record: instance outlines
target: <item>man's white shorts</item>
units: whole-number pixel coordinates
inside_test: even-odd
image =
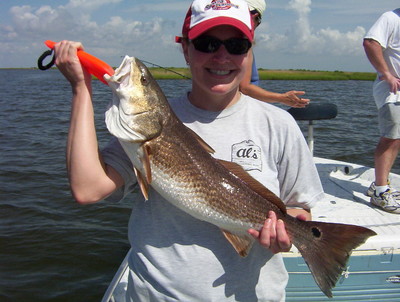
[[[386,104],[378,110],[378,117],[380,133],[381,137],[385,137],[391,139],[400,139],[400,103],[398,102],[396,103],[388,103]]]

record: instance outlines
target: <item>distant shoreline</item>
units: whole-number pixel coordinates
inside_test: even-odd
[[[373,81],[376,77],[376,73],[372,72],[355,72],[333,71],[303,70],[296,70],[292,69],[286,70],[259,69],[260,80],[324,80],[328,81],[349,80],[354,80]],[[171,79],[173,80],[190,78],[190,72],[188,68],[184,68],[168,67],[164,68],[154,67],[150,67],[149,69],[155,79]],[[38,69],[36,68],[0,68],[1,70],[14,69]]]
[[[356,80],[373,81],[376,77],[376,73],[372,72],[354,72],[332,71],[297,70],[279,70],[259,69],[259,74],[260,80],[325,80],[329,81],[346,80]],[[183,74],[186,77],[190,77],[190,73],[188,68],[170,68],[164,69],[154,67],[156,68],[149,68],[151,72],[156,79],[183,79],[183,77],[175,73]]]

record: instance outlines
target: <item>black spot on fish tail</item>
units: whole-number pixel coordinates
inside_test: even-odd
[[[314,236],[314,237],[319,238],[321,237],[321,233],[319,229],[314,227],[311,229]]]

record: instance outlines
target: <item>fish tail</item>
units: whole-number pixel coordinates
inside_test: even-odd
[[[364,227],[344,224],[317,222],[313,221],[304,221],[308,230],[308,234],[303,234],[298,228],[292,239],[294,245],[298,248],[309,268],[317,284],[326,296],[332,297],[332,289],[340,277],[342,272],[346,270],[346,265],[352,250],[362,244],[371,236],[376,235],[374,231]]]

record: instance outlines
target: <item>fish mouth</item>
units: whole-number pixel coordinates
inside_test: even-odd
[[[138,72],[136,62],[134,57],[125,56],[124,60],[116,70],[113,76],[105,76],[106,79],[113,92],[113,96],[109,103],[108,107],[105,114],[105,120],[107,128],[111,134],[122,140],[131,142],[136,141],[142,141],[146,138],[140,131],[131,128],[131,122],[132,116],[145,115],[147,111],[142,108],[135,107],[129,104],[130,95],[135,83],[131,78],[131,74],[137,74]]]

